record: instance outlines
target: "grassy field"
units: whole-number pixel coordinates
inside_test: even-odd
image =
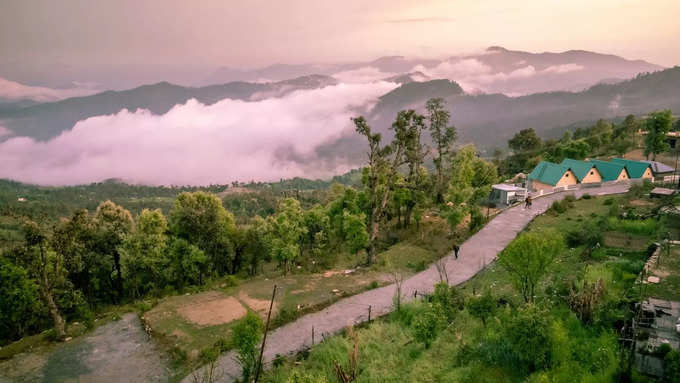
[[[540,285],[537,306],[544,308],[543,314],[551,323],[553,361],[549,370],[534,371],[512,368],[496,361],[509,357],[503,352],[503,325],[514,315],[515,309],[523,306],[522,298],[511,285],[509,273],[495,262],[457,289],[467,301],[486,291],[498,302],[507,302],[506,306],[499,306],[493,317],[484,325],[481,320],[471,315],[467,308],[459,312],[451,324],[442,330],[429,348],[417,341],[415,322],[426,312],[427,302],[416,302],[382,320],[357,328],[359,343],[357,382],[511,382],[528,381],[535,382],[612,381],[618,367],[618,343],[613,323],[626,317],[629,297],[636,291],[635,280],[647,257],[646,248],[658,233],[632,234],[617,229],[625,226],[614,220],[614,229],[604,230],[602,243],[589,252],[582,245],[566,249],[554,259]],[[348,365],[348,353],[354,345],[350,336],[340,335],[329,339],[294,358],[279,361],[278,366],[267,373],[265,382],[337,382],[333,365],[336,361],[343,366]],[[564,234],[601,222],[610,223],[609,215],[635,206],[629,203],[639,197],[591,197],[576,201],[562,214],[555,213],[538,216],[528,227],[529,232],[555,229]],[[604,297],[590,324],[582,322],[569,308],[565,301],[573,284],[600,281],[604,284]],[[664,291],[680,291],[669,277],[667,283],[655,286]]]

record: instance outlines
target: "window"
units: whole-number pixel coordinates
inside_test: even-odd
[[[590,174],[591,175],[595,174],[594,173],[591,169]]]

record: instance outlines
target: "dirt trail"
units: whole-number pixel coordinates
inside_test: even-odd
[[[161,353],[148,338],[137,315],[133,312],[123,316],[120,320],[103,325],[89,334],[60,345],[46,355],[38,355],[27,353],[18,355],[0,365],[0,382],[79,382],[83,383],[116,382],[167,382],[170,376],[166,361],[161,357]]]
[[[317,343],[323,335],[333,335],[349,325],[360,323],[367,320],[369,304],[373,318],[389,313],[392,309],[392,300],[396,289],[394,284],[362,293],[342,300],[319,312],[309,314],[271,332],[268,336],[263,359],[269,364],[277,354],[283,355],[296,353],[311,345],[311,331],[314,326]],[[539,198],[534,201],[532,210],[525,210],[520,206],[508,209],[494,218],[481,230],[466,241],[461,247],[458,261],[451,255],[446,257],[445,262],[450,284],[457,285],[469,279],[494,260],[499,252],[537,215],[545,212],[552,202],[570,194],[578,196],[587,193],[593,195],[615,194],[627,191],[630,185],[620,184],[559,193]],[[402,288],[402,293],[405,300],[411,299],[416,291],[420,293],[429,293],[439,281],[439,275],[435,267],[431,266],[426,270],[415,275],[404,281]],[[218,371],[221,377],[220,382],[233,382],[240,374],[240,368],[234,358],[234,353],[228,353],[220,357]],[[191,383],[193,377],[189,376],[182,383]]]

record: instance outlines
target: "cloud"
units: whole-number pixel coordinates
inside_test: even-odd
[[[566,73],[581,70],[585,68],[581,65],[573,63],[569,63],[565,64],[557,65],[553,66],[549,66],[541,72],[548,73],[559,73],[557,74]]]
[[[347,170],[362,160],[357,158],[339,158],[333,163],[317,161],[317,148],[353,131],[349,118],[365,111],[383,94],[395,88],[397,84],[385,82],[367,84],[342,84],[311,90],[297,91],[280,98],[257,101],[242,101],[226,99],[209,106],[192,99],[183,105],[177,105],[164,115],[155,115],[146,110],[122,111],[114,115],[99,116],[80,121],[70,130],[46,142],[39,142],[27,137],[13,137],[0,144],[0,177],[33,183],[55,185],[87,183],[112,178],[147,184],[194,184],[227,183],[232,181],[269,180],[296,176],[317,177]]]
[[[530,65],[516,69],[508,73],[500,72],[493,72],[492,68],[479,60],[474,58],[467,58],[444,61],[434,67],[429,68],[419,65],[413,68],[412,71],[421,71],[426,75],[433,78],[445,78],[453,80],[459,83],[464,90],[469,93],[483,92],[491,88],[490,86],[501,82],[506,82],[511,80],[528,78],[533,76],[537,73],[534,67]]]
[[[97,92],[93,87],[92,83],[79,84],[73,83],[77,87],[65,89],[54,89],[45,87],[29,86],[5,79],[0,77],[0,99],[11,101],[16,101],[28,99],[39,102],[45,102],[56,101],[67,98],[89,95]]]
[[[336,79],[341,82],[348,83],[366,83],[381,80],[396,75],[396,73],[384,72],[378,68],[370,66],[366,66],[355,69],[339,72],[332,75]]]

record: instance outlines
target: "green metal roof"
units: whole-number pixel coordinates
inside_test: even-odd
[[[531,172],[528,177],[531,180],[535,180],[539,182],[551,185],[556,185],[566,172],[570,169],[562,165],[557,164],[545,161],[541,161]]]
[[[602,176],[602,180],[606,182],[609,181],[613,181],[617,180],[620,174],[622,170],[627,172],[624,164],[617,163],[613,162],[608,162],[594,159],[589,161],[594,164],[601,174]]]
[[[641,178],[644,173],[646,169],[650,167],[649,163],[642,162],[619,158],[612,158],[609,162],[619,163],[625,165],[628,172],[630,178]]]
[[[589,172],[595,165],[591,163],[584,161],[571,159],[567,158],[562,161],[561,165],[567,167],[572,170],[580,183],[583,179],[583,178],[587,176]]]

